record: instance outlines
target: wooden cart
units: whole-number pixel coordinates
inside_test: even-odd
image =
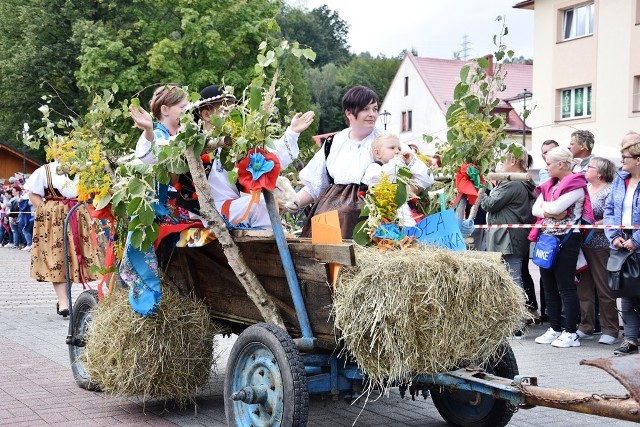
[[[274,236],[262,237],[237,235],[235,239],[248,265],[257,276],[283,317],[286,329],[265,323],[230,267],[220,245],[215,241],[201,248],[161,247],[157,254],[165,276],[184,292],[194,294],[205,302],[216,322],[238,336],[229,356],[224,385],[226,415],[229,426],[303,426],[307,424],[309,394],[352,395],[361,390],[366,380],[352,359],[341,352],[332,314],[332,288],[328,278],[328,264],[355,265],[354,244],[348,241],[338,245],[314,245],[307,239],[285,239],[271,196],[266,196],[274,227]],[[542,405],[640,422],[637,387],[623,382],[631,391],[633,399],[611,400],[593,398],[592,393],[576,393],[538,388],[536,378],[519,376],[517,363],[508,343],[504,343],[502,356],[481,366],[433,375],[418,373],[411,384],[395,384],[403,394],[407,390],[414,395],[431,396],[438,411],[449,424],[459,426],[502,426],[507,424],[516,409]],[[80,295],[73,307],[67,341],[76,382],[83,388],[92,389],[96,387],[87,376],[78,360],[84,345],[84,332],[91,319],[91,308],[97,304],[95,290]]]

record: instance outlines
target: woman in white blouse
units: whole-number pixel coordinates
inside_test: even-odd
[[[374,160],[371,153],[372,140],[382,132],[374,127],[378,118],[378,109],[379,97],[373,90],[364,86],[354,86],[346,92],[342,99],[342,107],[349,127],[333,136],[332,141],[328,140],[300,172],[299,176],[304,186],[298,194],[300,208],[315,202],[309,214],[302,233],[302,237],[309,237],[311,233],[310,219],[315,215],[337,209],[343,238],[351,238],[355,226],[359,219],[362,203],[358,195],[358,189],[365,171]],[[421,188],[426,188],[432,182],[417,182]],[[411,151],[405,145],[404,149]]]
[[[70,220],[66,237],[64,233],[64,223],[69,211],[77,202],[77,176],[74,181],[65,174],[58,174],[59,163],[56,161],[42,166],[32,173],[25,183],[32,205],[36,208],[32,243],[30,276],[39,282],[51,282],[57,297],[56,309],[58,314],[64,317],[69,316],[69,309],[66,283],[67,279],[65,261],[66,255],[70,263],[70,283],[85,283],[97,278],[98,274],[91,270],[91,265],[99,263],[98,248],[93,243],[91,227],[91,219],[85,206],[79,206]],[[66,238],[68,245],[68,252],[65,255],[64,244]]]

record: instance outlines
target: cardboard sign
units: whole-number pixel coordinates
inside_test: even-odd
[[[339,218],[337,210],[333,210],[315,216],[311,218],[312,240],[312,244],[338,244],[342,243],[342,238]]]
[[[407,236],[414,236],[419,243],[435,245],[457,251],[466,250],[466,245],[462,235],[453,209],[449,209],[429,216],[425,218],[414,227],[407,227],[403,228],[403,233]]]
[[[339,218],[337,210],[332,210],[315,216],[311,218],[312,240],[312,244],[338,244],[342,243],[342,237]],[[335,286],[340,268],[340,264],[330,263],[329,266],[329,278],[335,293]]]

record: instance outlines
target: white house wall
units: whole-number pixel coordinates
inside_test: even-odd
[[[572,6],[584,4],[585,0],[535,0],[534,56],[533,91],[537,104],[535,112],[527,122],[533,126],[533,152],[537,167],[541,167],[542,161],[539,155],[542,142],[548,139],[554,139],[567,148],[572,131],[579,129],[589,130],[594,134],[596,143],[594,154],[614,159],[619,158],[619,145],[623,136],[630,130],[640,131],[640,112],[634,112],[631,103],[633,88],[633,76],[640,75],[640,56],[637,51],[640,46],[640,28],[635,22],[639,0],[595,0],[594,34],[589,36],[559,43],[559,33],[562,20],[562,10]],[[583,119],[559,120],[560,103],[558,89],[592,84],[592,117]]]
[[[426,155],[435,153],[435,145],[423,143],[423,134],[428,134],[446,141],[447,126],[444,114],[410,60],[406,56],[401,64],[397,73],[390,86],[380,110],[382,113],[385,109],[391,113],[390,120],[386,130],[398,134],[403,143],[416,143]],[[402,126],[402,111],[412,111],[412,132],[401,132]],[[408,95],[404,96],[404,79],[409,76],[409,88]],[[381,118],[378,123],[378,127],[384,128]]]

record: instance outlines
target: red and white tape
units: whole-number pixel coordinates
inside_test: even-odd
[[[572,228],[579,229],[640,229],[640,225],[631,226],[617,225],[576,225],[574,224],[558,225],[530,224],[482,224],[478,225],[474,225],[475,228],[482,229],[518,228],[543,228],[566,229],[570,229]]]

